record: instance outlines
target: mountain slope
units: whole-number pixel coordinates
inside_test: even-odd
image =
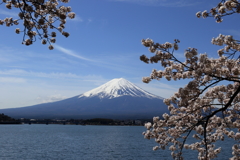
[[[6,114],[15,118],[77,118],[81,119],[92,118],[113,118],[117,119],[136,118],[151,118],[154,116],[159,116],[166,112],[168,112],[167,107],[163,102],[163,98],[152,94],[136,86],[130,82],[122,78],[118,79],[114,79],[94,89],[77,96],[56,102],[40,104],[26,107],[9,109],[4,109],[0,110],[0,113]]]

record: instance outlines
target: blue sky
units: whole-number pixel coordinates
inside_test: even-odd
[[[213,18],[201,19],[196,18],[195,13],[199,11],[209,10],[217,4],[220,0],[173,0],[169,1],[165,0],[71,0],[68,4],[76,14],[78,16],[73,20],[68,20],[65,31],[70,32],[70,36],[67,38],[57,34],[57,43],[54,45],[55,49],[51,51],[39,41],[35,42],[32,46],[26,46],[21,44],[22,36],[14,33],[16,26],[9,27],[1,26],[0,55],[0,108],[5,108],[20,107],[59,100],[75,96],[90,90],[114,78],[124,78],[144,89],[157,95],[167,98],[177,91],[179,87],[184,86],[186,82],[178,81],[168,81],[164,79],[160,81],[153,81],[149,84],[145,84],[141,82],[142,77],[150,75],[152,69],[163,69],[157,64],[146,64],[140,61],[138,57],[143,54],[150,56],[151,54],[148,49],[141,45],[141,39],[150,38],[159,43],[171,42],[175,39],[182,41],[179,45],[180,49],[176,53],[179,59],[184,60],[184,50],[191,46],[198,49],[199,53],[206,53],[213,57],[217,57],[216,51],[221,48],[211,44],[211,39],[219,34],[231,34],[240,40],[240,32],[238,31],[240,24],[236,16],[225,17],[221,24],[216,23]],[[8,10],[2,5],[0,8],[0,19],[7,17],[13,17],[17,15],[18,9]]]

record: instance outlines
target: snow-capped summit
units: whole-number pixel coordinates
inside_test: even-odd
[[[96,96],[100,98],[107,98],[111,99],[114,98],[129,95],[127,96],[140,97],[154,98],[158,98],[162,99],[162,97],[157,96],[150,93],[140,88],[127,80],[123,78],[115,78],[117,79],[112,79],[112,80],[96,88],[84,93],[79,96],[79,98],[84,97],[94,97]]]

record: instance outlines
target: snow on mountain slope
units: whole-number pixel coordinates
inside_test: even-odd
[[[97,96],[100,98],[108,98],[110,99],[126,95],[136,97],[141,97],[154,98],[163,99],[162,97],[154,95],[138,87],[132,83],[123,78],[116,78],[118,79],[114,79],[96,88],[84,93],[79,96],[79,98],[84,97],[93,97]]]

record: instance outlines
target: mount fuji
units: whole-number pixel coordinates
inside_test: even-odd
[[[18,108],[0,109],[0,113],[3,113],[9,116],[16,118],[76,118],[80,119],[95,118],[105,118],[120,119],[147,118],[151,118],[154,116],[160,116],[164,113],[169,112],[166,105],[163,102],[163,98],[150,93],[142,89],[130,82],[123,78],[117,78],[119,79],[114,79],[96,88],[77,96],[59,101],[55,102],[47,103],[40,104],[31,106]]]
[[[141,97],[154,98],[158,98],[163,99],[162,97],[156,96],[138,87],[132,83],[123,78],[118,78],[120,79],[114,79],[102,85],[101,86],[87,92],[86,92],[78,97],[80,98],[83,97],[89,97],[87,98],[94,97],[98,97],[101,99],[106,98],[110,99],[119,97],[124,96]]]

